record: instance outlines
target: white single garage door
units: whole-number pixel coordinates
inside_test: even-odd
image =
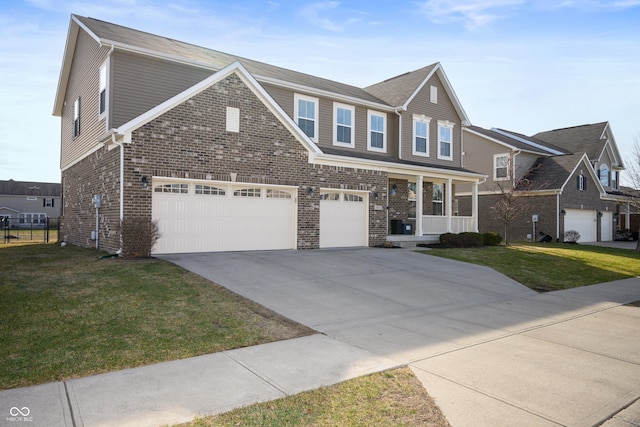
[[[601,220],[601,241],[613,241],[613,211],[604,211]]]
[[[221,182],[201,182],[185,180],[167,180],[160,178],[153,178],[152,215],[153,220],[157,220],[161,236],[154,247],[153,253],[176,253],[292,249],[296,248],[296,207],[297,187],[289,187]]]
[[[594,210],[566,209],[566,213],[564,221],[564,231],[575,230],[579,232],[580,236],[579,243],[584,242],[592,242],[597,240],[597,236],[596,232],[597,228],[596,215],[596,211]]]
[[[322,190],[320,196],[320,248],[368,246],[368,192],[352,192],[340,190]]]

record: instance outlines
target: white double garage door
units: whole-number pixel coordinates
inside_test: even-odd
[[[165,179],[153,178],[152,217],[158,224],[160,236],[153,250],[154,254],[289,249],[297,249],[298,187],[257,184]],[[368,194],[364,192],[337,190],[322,190],[320,194],[320,248],[368,246]]]
[[[564,220],[564,231],[574,230],[579,232],[580,236],[579,242],[592,242],[597,241],[597,229],[598,223],[597,218],[598,212],[594,210],[566,209]],[[613,240],[613,213],[610,211],[604,211],[600,220],[601,228],[601,241],[609,241]]]

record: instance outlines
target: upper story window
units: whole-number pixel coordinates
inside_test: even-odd
[[[77,98],[74,102],[73,107],[72,118],[73,116],[72,127],[73,125],[72,134],[73,138],[79,137],[80,133],[80,98]]]
[[[386,114],[370,111],[368,113],[368,149],[372,151],[386,152]]]
[[[106,98],[107,76],[107,65],[106,63],[101,66],[99,74],[99,115],[102,116],[106,111]]]
[[[438,158],[446,160],[453,160],[453,130],[454,124],[447,121],[438,121]]]
[[[611,184],[610,182],[611,188],[616,189],[618,188],[618,173],[620,173],[616,171],[612,171],[611,174]]]
[[[602,164],[599,169],[599,177],[601,185],[605,187],[608,187],[610,183],[609,170],[608,166],[606,164]]]
[[[586,189],[586,180],[585,176],[581,173],[581,174],[577,176],[577,189],[580,191],[585,191]]]
[[[354,123],[355,111],[354,107],[341,104],[334,103],[334,145],[345,146],[353,148],[355,147],[354,138]]]
[[[431,119],[429,117],[423,116],[414,115],[413,120],[413,154],[421,156],[429,156],[429,123]]]
[[[43,207],[54,207],[54,198],[43,198]]]
[[[498,154],[494,156],[494,181],[505,180],[509,179],[509,154]]]
[[[295,109],[294,113],[296,122],[305,134],[314,141],[317,141],[318,127],[318,100],[319,99],[296,94],[294,97]]]

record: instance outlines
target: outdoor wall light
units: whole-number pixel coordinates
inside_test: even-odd
[[[391,195],[396,195],[397,193],[397,185],[395,184],[393,184],[391,188]]]
[[[604,213],[603,215],[603,212],[599,211],[601,212],[598,212],[598,216],[601,217],[603,217]]]
[[[142,176],[141,180],[143,188],[147,188],[148,184],[148,180],[147,176]]]
[[[309,195],[313,194],[314,190],[312,187],[308,187],[308,189],[307,190]]]
[[[378,197],[378,193],[374,191],[372,191],[371,194],[373,197],[373,198],[377,199]]]
[[[566,212],[563,208],[561,211],[561,215],[564,216],[566,215]]]

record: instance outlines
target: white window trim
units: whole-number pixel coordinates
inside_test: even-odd
[[[496,181],[505,181],[510,179],[510,154],[508,153],[501,153],[499,154],[495,154],[493,157],[493,180]],[[497,162],[498,158],[503,158],[501,157],[506,157],[507,159],[507,163],[506,167],[507,171],[505,177],[498,177],[497,174]]]
[[[454,135],[453,130],[455,125],[456,124],[448,121],[442,121],[438,120],[438,129],[437,152],[437,158],[443,160],[453,160],[454,154]],[[441,128],[447,128],[451,129],[450,154],[449,156],[443,156],[441,153],[441,146],[440,148],[441,140]]]
[[[367,150],[372,151],[386,153],[387,151],[387,117],[386,113],[381,113],[377,111],[368,110],[367,138]],[[372,116],[383,117],[383,148],[372,147],[371,142],[372,125],[371,120]]]
[[[299,100],[302,100],[314,103],[315,107],[314,110],[315,114],[314,121],[314,137],[310,139],[314,142],[318,143],[318,133],[319,111],[319,100],[320,99],[299,94],[294,94],[294,119],[296,124],[300,123],[299,122]],[[305,116],[304,119],[309,120]]]
[[[412,150],[412,154],[418,156],[429,157],[429,147],[430,143],[429,139],[430,129],[430,121],[433,119],[424,115],[413,114],[413,127]],[[426,124],[426,152],[417,151],[416,138],[417,138],[416,129],[416,125],[418,122]]]
[[[333,122],[333,145],[343,147],[355,148],[355,107],[348,105],[334,102],[333,107],[333,114],[334,118]],[[346,110],[349,110],[351,113],[350,137],[351,143],[346,143],[338,141],[338,137],[337,130],[339,123],[338,122],[338,108]],[[340,124],[341,126],[345,125]]]
[[[109,71],[108,62],[108,58],[101,66],[99,72],[99,78],[98,103],[99,101],[98,110],[98,118],[102,119],[106,117],[109,108],[108,91]],[[104,111],[100,112],[100,93],[104,90],[105,94],[105,98],[104,103],[105,108]]]
[[[608,166],[609,165],[603,164],[599,166],[599,178],[600,182],[603,187],[609,187],[611,183],[610,170]],[[606,171],[606,184],[604,183],[603,182],[603,171]]]

